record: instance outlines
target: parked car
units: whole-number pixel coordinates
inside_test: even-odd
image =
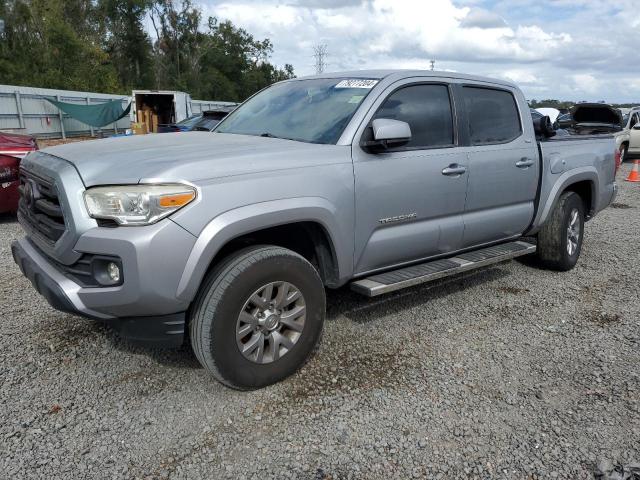
[[[158,133],[197,131],[212,131],[215,127],[223,118],[227,116],[231,109],[225,109],[209,110],[190,117],[176,124],[163,125],[159,126]]]
[[[622,116],[619,110],[607,104],[597,103],[588,103],[584,102],[573,106],[570,110],[569,119],[559,119],[558,123],[559,127],[569,130],[573,134],[579,135],[606,134],[616,134],[622,130]]]
[[[623,116],[622,123],[622,130],[615,135],[616,143],[616,148],[619,150],[622,163],[630,158],[629,154],[631,134],[632,131],[636,125],[640,124],[640,107],[632,108]],[[634,151],[640,148],[640,144],[638,144],[636,148],[636,142],[634,142]]]
[[[197,114],[189,117],[181,121],[176,123],[166,124],[162,124],[158,126],[158,133],[170,133],[191,131],[193,127],[197,122],[201,120],[203,114]]]
[[[566,272],[575,266],[582,250],[585,223],[608,205],[616,196],[614,140],[611,134],[557,137],[547,116],[532,122],[524,95],[513,83],[450,72],[400,71],[369,71],[293,79],[272,85],[249,99],[220,123],[213,133],[190,132],[179,135],[137,136],[58,146],[28,155],[24,160],[19,220],[27,235],[11,244],[14,258],[24,274],[56,309],[110,322],[126,338],[180,346],[187,336],[202,367],[228,386],[244,390],[272,384],[295,372],[317,347],[325,317],[325,289],[346,285],[366,296],[375,296],[534,252],[545,267]],[[537,245],[525,239],[535,235]]]
[[[34,137],[28,135],[0,132],[0,155],[6,155],[21,159],[22,158],[32,151],[37,150],[37,143]]]
[[[554,108],[538,108],[537,111],[543,115],[549,117],[552,123],[555,123],[560,115],[560,111],[558,109]]]
[[[230,113],[230,110],[211,110],[202,112],[202,117],[195,124],[192,129],[196,131],[212,131],[218,124],[223,119]]]
[[[35,139],[31,136],[6,133],[0,133],[0,213],[15,212],[18,207],[18,189],[19,183],[18,178],[20,161],[26,154],[37,149],[37,144]]]
[[[637,119],[632,125],[630,121],[629,137],[629,141],[628,145],[625,150],[623,146],[623,155],[624,160],[640,159],[640,111],[634,113]]]

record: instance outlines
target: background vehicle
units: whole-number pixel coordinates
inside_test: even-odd
[[[558,118],[561,114],[559,110],[555,108],[537,108],[536,110],[543,115],[549,117],[552,123],[556,123],[556,122]]]
[[[157,125],[175,124],[192,116],[191,96],[185,92],[173,91],[147,90],[134,90],[132,93],[132,105],[130,115],[132,122],[144,122],[145,118],[139,118],[139,112],[146,110],[151,110],[157,117]]]
[[[18,189],[19,184],[18,177],[19,166],[22,158],[28,153],[38,149],[37,144],[35,139],[31,136],[6,133],[0,133],[0,213],[13,212],[17,211],[19,198]]]
[[[236,107],[227,107],[214,110],[209,110],[205,111],[200,114],[194,115],[176,124],[164,125],[159,126],[158,133],[180,132],[193,131],[212,131],[218,123],[231,111]]]
[[[616,147],[620,152],[622,163],[628,159],[628,153],[630,146],[631,131],[636,125],[640,123],[640,108],[636,107],[629,110],[627,114],[623,115],[622,126],[622,130],[615,135],[616,143]],[[639,149],[640,145],[636,146],[637,142],[634,142],[634,151]]]
[[[640,111],[635,113],[637,120],[629,130],[629,143],[627,149],[624,153],[624,159],[640,159],[640,120]]]
[[[197,114],[189,117],[179,122],[163,125],[162,124],[158,126],[158,133],[162,133],[181,132],[191,131],[193,127],[197,122],[201,120],[202,116],[201,114]]]
[[[550,121],[556,136],[562,136],[569,135],[568,131],[560,127],[557,120],[555,121],[552,120],[551,117],[548,117]],[[531,116],[534,123],[540,122],[543,118],[547,116],[539,111],[541,109],[530,109]]]
[[[576,265],[582,246],[584,224],[612,201],[616,192],[613,136],[609,135],[556,136],[548,116],[532,122],[526,99],[512,83],[449,72],[367,71],[288,80],[269,87],[245,102],[208,134],[192,132],[179,135],[136,136],[59,146],[28,156],[23,163],[19,219],[28,235],[11,246],[20,269],[55,308],[111,322],[125,337],[180,345],[187,334],[198,360],[215,378],[235,388],[246,389],[269,385],[297,371],[318,345],[325,315],[325,287],[335,288],[349,283],[355,292],[374,296],[535,252],[543,266],[565,272]],[[535,234],[537,245],[522,239]]]
[[[220,110],[214,110],[204,111],[200,120],[193,126],[192,130],[203,131],[212,131],[220,122],[223,119],[232,111],[232,107],[228,109]]]
[[[563,119],[558,122],[559,127],[565,129],[569,130],[572,134],[579,135],[606,134],[610,133],[614,134],[622,130],[622,116],[619,110],[609,105],[600,103],[588,103],[584,102],[573,106],[570,110],[570,115],[569,119]]]

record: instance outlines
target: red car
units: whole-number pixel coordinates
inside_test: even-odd
[[[19,194],[18,193],[20,160],[28,153],[38,149],[36,141],[33,137],[7,133],[0,133],[0,213],[13,212],[17,211]]]

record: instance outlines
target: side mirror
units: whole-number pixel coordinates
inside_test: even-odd
[[[550,117],[546,116],[542,116],[542,117],[534,119],[533,122],[535,134],[538,136],[549,137],[555,136],[557,127],[552,124]]]
[[[382,151],[390,147],[400,146],[407,143],[411,138],[411,130],[409,124],[403,121],[381,118],[373,120],[371,126],[373,139],[363,142],[363,146],[373,151]]]
[[[637,123],[631,128],[635,130],[640,130],[640,122]]]

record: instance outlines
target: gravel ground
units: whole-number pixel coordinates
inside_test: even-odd
[[[612,466],[640,461],[640,326],[638,239],[640,228],[640,185],[622,182],[617,204],[588,224],[581,261],[571,273],[555,273],[536,269],[516,261],[445,283],[417,288],[371,301],[344,290],[328,293],[329,308],[323,343],[318,353],[300,373],[277,385],[247,394],[227,389],[208,376],[188,350],[154,351],[128,345],[99,324],[52,310],[20,274],[10,257],[9,243],[22,234],[13,218],[0,218],[0,478],[294,478],[298,479],[481,478],[593,478],[597,461],[607,460]]]

